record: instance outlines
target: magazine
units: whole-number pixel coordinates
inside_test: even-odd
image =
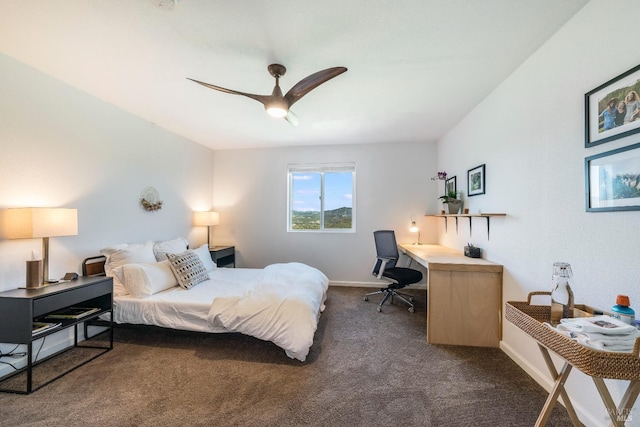
[[[94,307],[69,307],[64,309],[50,313],[45,317],[55,319],[78,319],[100,311],[100,308]]]
[[[33,322],[32,325],[32,335],[36,335],[48,330],[55,328],[61,325],[61,323],[57,323],[37,322]]]

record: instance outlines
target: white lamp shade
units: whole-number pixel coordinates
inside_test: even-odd
[[[57,208],[8,208],[5,213],[6,237],[10,239],[22,239],[78,235],[77,209]]]
[[[208,226],[219,225],[219,212],[209,211],[211,212],[195,212],[194,217],[194,225],[199,226]]]

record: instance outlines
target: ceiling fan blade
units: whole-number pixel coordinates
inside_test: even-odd
[[[288,122],[293,126],[296,127],[299,125],[299,120],[296,114],[295,114],[290,110],[288,110],[287,115],[283,118]]]
[[[206,87],[212,89],[227,93],[245,96],[258,101],[265,105],[266,105],[273,96],[263,95],[259,95],[247,93],[242,92],[224,88],[193,79],[187,77],[187,79]]]
[[[325,82],[347,71],[347,68],[343,67],[335,67],[327,69],[315,73],[308,76],[299,82],[290,89],[285,96],[290,106],[296,102],[310,91]]]

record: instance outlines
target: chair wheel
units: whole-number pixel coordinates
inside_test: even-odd
[[[364,301],[368,301],[369,299],[366,295],[364,298]]]
[[[414,301],[415,303],[415,300],[412,296],[411,298],[410,296],[409,301],[413,303]]]
[[[415,311],[416,310],[412,307],[407,310],[411,313],[414,313]]]
[[[377,309],[378,312],[382,312],[382,308],[378,306]]]

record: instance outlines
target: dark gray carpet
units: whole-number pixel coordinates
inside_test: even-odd
[[[327,308],[321,318],[310,355],[305,363],[290,359],[275,345],[237,334],[201,334],[142,327],[118,327],[115,332],[116,348],[30,395],[0,394],[0,418],[2,425],[37,426],[333,426],[533,426],[547,393],[499,349],[430,345],[426,343],[426,328],[424,291],[411,290],[418,300],[415,313],[411,314],[399,303],[378,314],[375,299],[364,303],[363,296],[367,290],[359,288],[330,288]],[[559,405],[554,411],[549,426],[567,426],[571,423],[563,407]],[[38,376],[47,377],[45,366]]]

